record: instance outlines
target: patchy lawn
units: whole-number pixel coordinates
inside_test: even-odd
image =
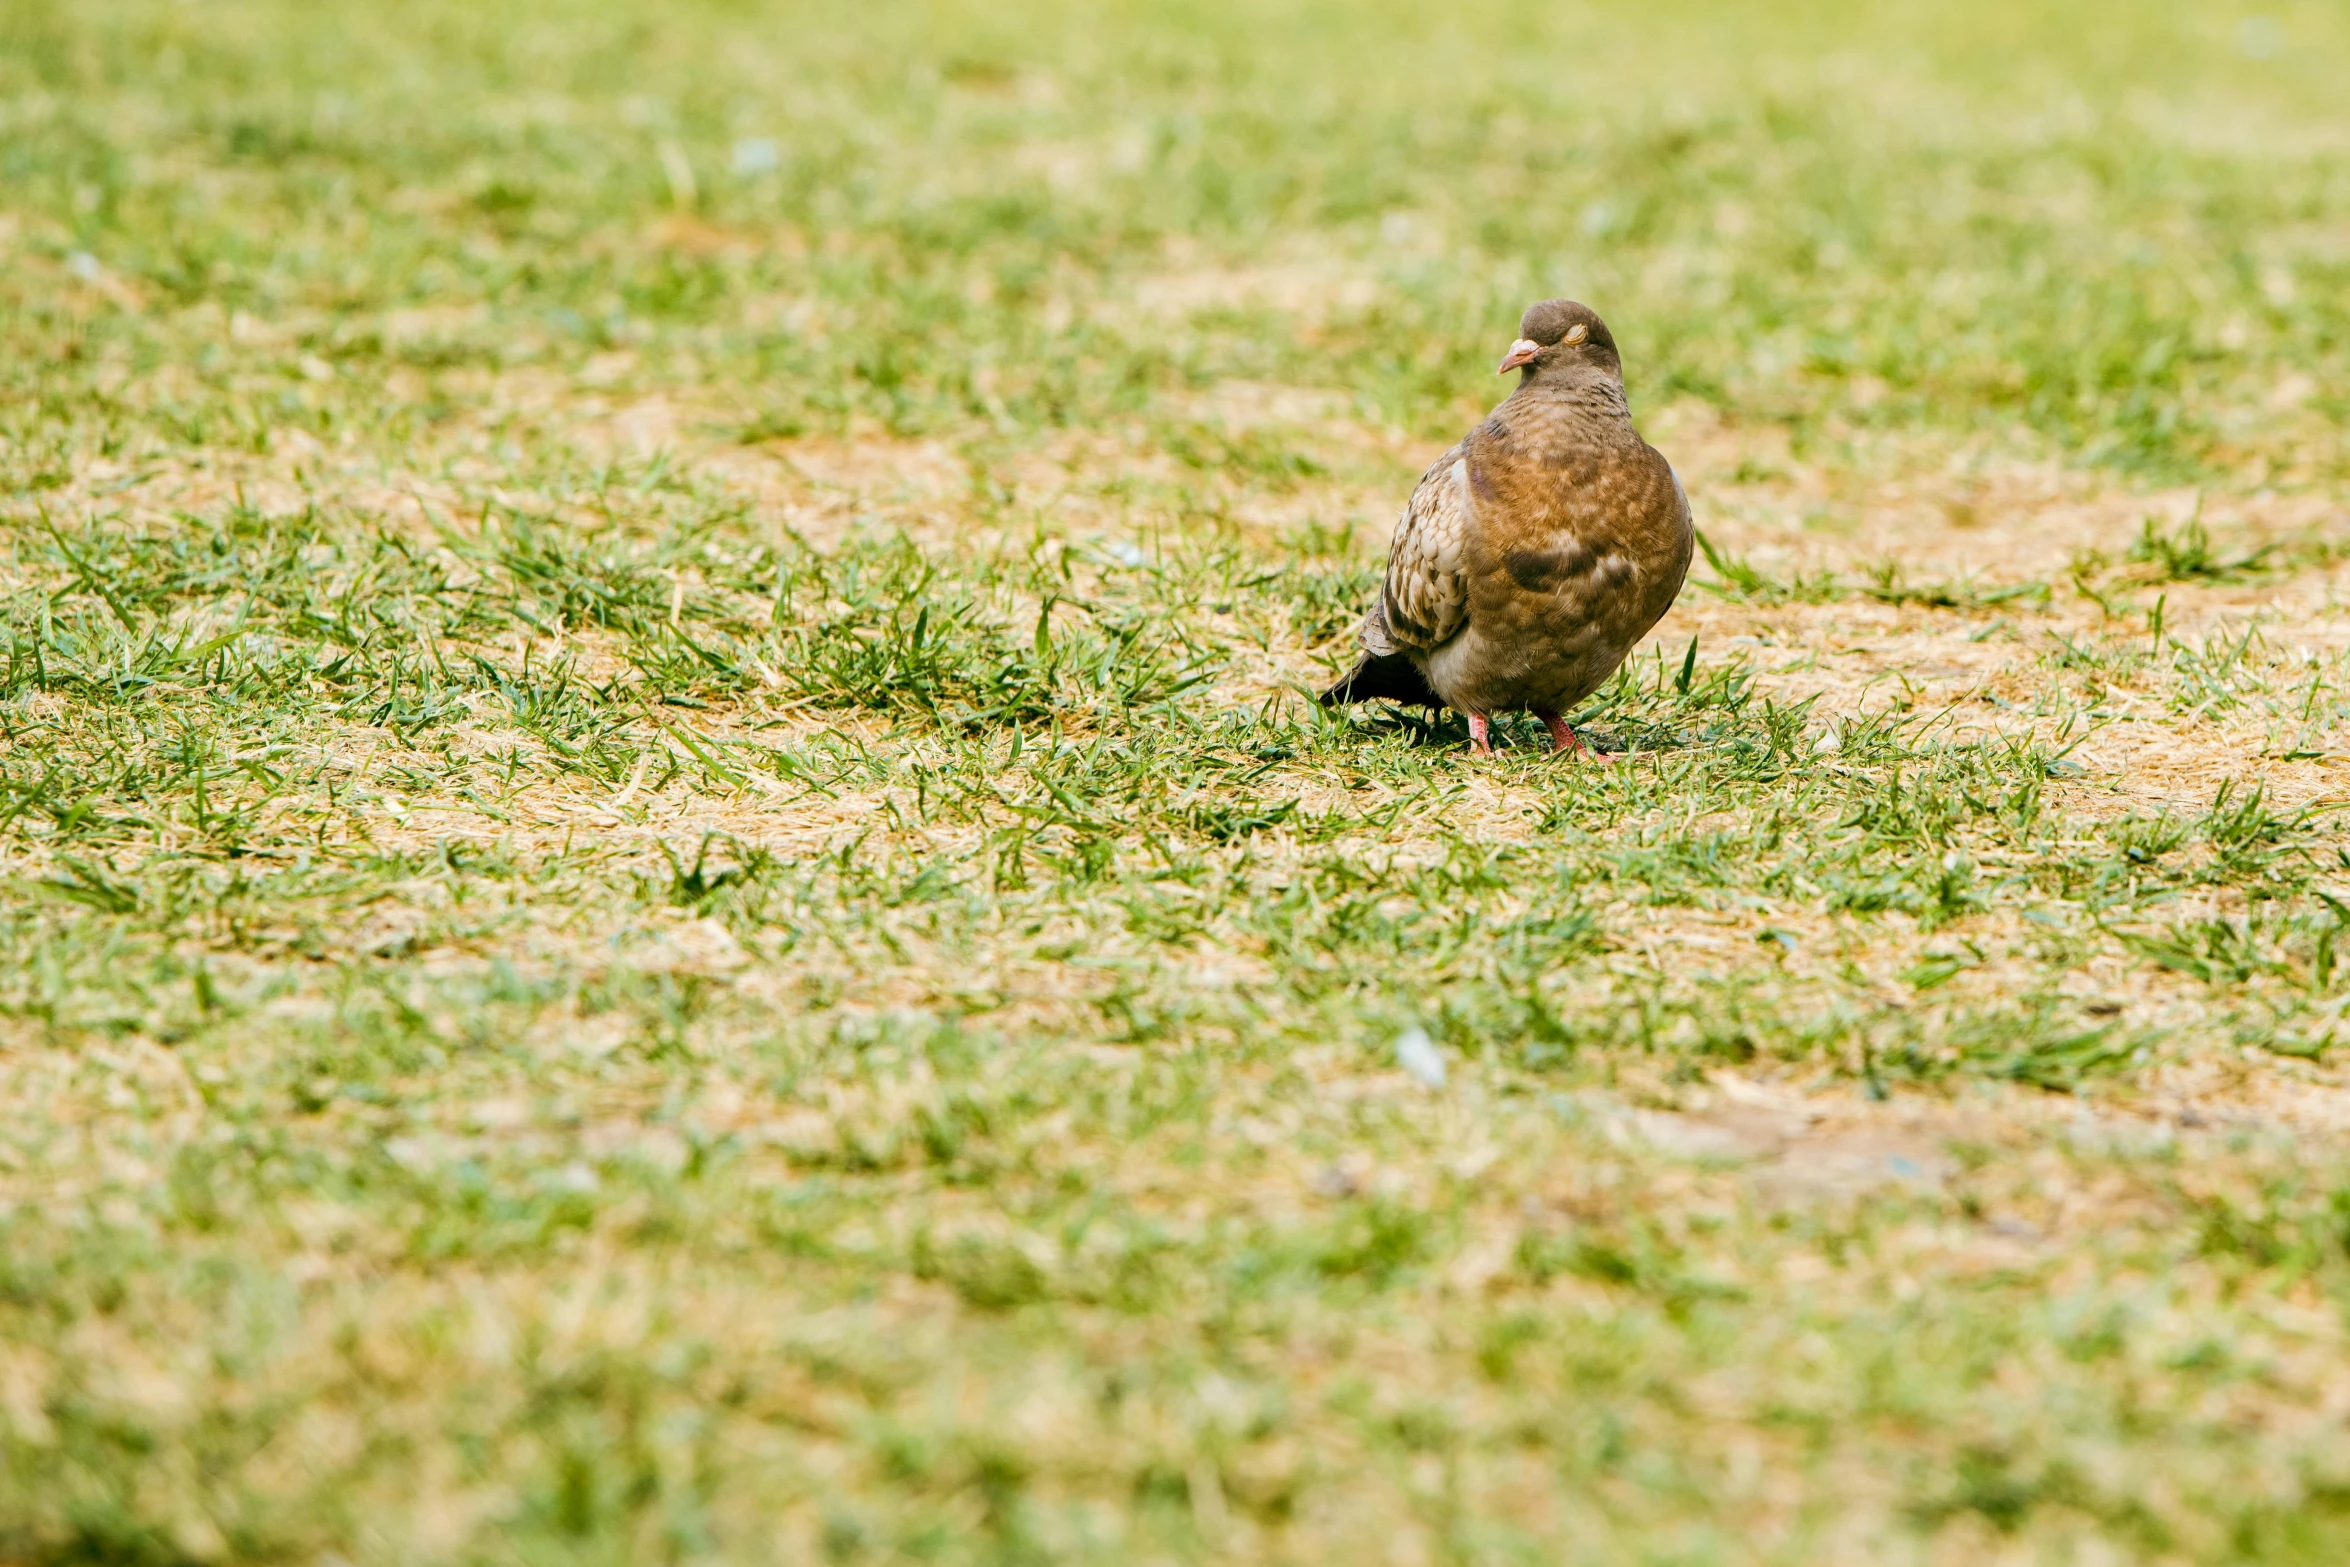
[[[2350,528],[2350,145],[2339,111],[2350,25],[2336,10],[1988,6],[1450,11],[1308,4],[817,6],[0,0],[0,1559],[39,1562],[2312,1562],[2350,1553],[2350,833]],[[1506,388],[1489,373],[1525,302],[1558,292],[1594,303],[1624,342],[1636,415],[1684,475],[1708,546],[1679,607],[1581,719],[1620,765],[1554,763],[1530,720],[1476,760],[1458,718],[1316,710],[1418,468]],[[1442,1052],[1440,1086],[1396,1056],[1414,1027]]]

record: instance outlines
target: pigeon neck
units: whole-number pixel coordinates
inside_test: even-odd
[[[1529,375],[1508,400],[1521,405],[1540,403],[1595,419],[1630,421],[1628,401],[1620,379],[1594,367],[1578,364]]]

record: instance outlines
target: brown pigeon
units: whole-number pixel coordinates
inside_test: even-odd
[[[1530,709],[1547,725],[1559,753],[1581,748],[1564,715],[1606,680],[1675,600],[1691,561],[1694,533],[1688,500],[1670,465],[1632,427],[1617,346],[1600,317],[1579,302],[1552,299],[1530,307],[1499,370],[1522,372],[1519,386],[1486,420],[1435,461],[1414,490],[1395,530],[1381,596],[1357,628],[1362,657],[1320,700],[1332,706],[1379,697],[1467,714],[1475,751],[1490,752],[1489,719],[1498,712]]]

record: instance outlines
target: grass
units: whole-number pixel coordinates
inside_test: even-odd
[[[2350,1546],[2350,1194],[2341,604],[2350,183],[2336,102],[2350,35],[2327,8],[1663,7],[998,6],[149,4],[0,1],[0,1560],[50,1563],[832,1561],[2333,1562]],[[1636,411],[1687,481],[1707,546],[1683,603],[1580,719],[1620,765],[1556,766],[1526,720],[1474,761],[1458,718],[1318,710],[1411,477],[1499,392],[1489,366],[1526,301],[1566,291],[1597,305],[1625,344]],[[1394,1051],[1418,1027],[1450,1063],[1432,1089]]]

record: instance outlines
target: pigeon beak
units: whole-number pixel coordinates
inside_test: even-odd
[[[1530,363],[1541,350],[1541,345],[1530,339],[1521,339],[1514,341],[1497,369],[1497,373],[1506,373]]]

